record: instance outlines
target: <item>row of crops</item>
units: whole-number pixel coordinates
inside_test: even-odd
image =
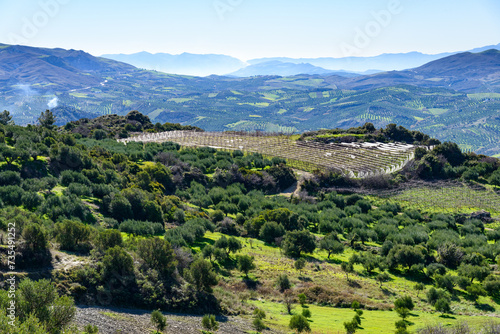
[[[415,146],[411,145],[394,143],[389,144],[379,143],[353,143],[327,144],[312,142],[297,142],[284,135],[272,135],[259,133],[210,132],[170,131],[172,132],[142,134],[138,136],[119,140],[124,143],[133,142],[160,142],[171,141],[187,147],[211,147],[226,150],[239,150],[250,153],[259,153],[267,156],[278,157],[286,159],[289,165],[305,170],[332,170],[342,173],[351,177],[364,178],[377,175],[392,173],[403,168],[409,161],[413,159]]]

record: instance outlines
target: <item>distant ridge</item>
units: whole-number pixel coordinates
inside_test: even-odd
[[[221,75],[233,72],[246,66],[247,64],[238,59],[229,56],[210,54],[202,55],[187,53],[183,53],[179,55],[174,55],[166,53],[161,53],[153,54],[146,52],[140,52],[133,54],[108,54],[101,56],[103,57],[128,63],[140,68],[159,71],[166,73],[201,76],[208,76],[214,74]]]
[[[229,74],[230,76],[241,77],[247,77],[263,75],[268,75],[291,76],[302,74],[316,75],[337,75],[347,77],[355,77],[360,75],[343,71],[335,71],[329,70],[306,63],[295,64],[278,61],[269,61],[248,66],[237,71]]]

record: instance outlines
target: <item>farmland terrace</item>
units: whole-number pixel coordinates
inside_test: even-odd
[[[308,141],[302,142],[292,140],[290,136],[261,133],[170,131],[161,133],[144,133],[133,137],[117,140],[122,143],[135,142],[174,142],[186,147],[210,147],[223,150],[238,150],[249,153],[259,153],[266,156],[284,158],[290,166],[305,170],[333,170],[350,177],[363,178],[384,174],[393,173],[403,168],[409,162],[414,159],[414,154],[416,146],[402,143],[333,143],[327,144]]]

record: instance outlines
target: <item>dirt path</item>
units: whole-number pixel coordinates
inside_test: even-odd
[[[294,170],[298,177],[298,181],[288,188],[282,191],[279,195],[289,197],[293,195],[293,196],[298,198],[301,187],[305,180],[313,178],[314,175],[311,173],[299,170]]]
[[[100,334],[113,334],[117,333],[130,334],[149,334],[154,330],[150,322],[150,311],[134,309],[108,308],[78,306],[75,322],[82,330],[85,325],[90,324],[98,326]],[[165,332],[171,334],[199,334],[201,329],[201,316],[172,314],[164,313],[167,319],[168,326]],[[253,331],[250,322],[239,317],[218,317],[220,328],[217,332],[219,334],[241,334]],[[278,333],[269,330],[262,333]]]

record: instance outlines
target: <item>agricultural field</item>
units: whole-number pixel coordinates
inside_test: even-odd
[[[74,114],[73,118],[59,116],[58,124],[63,125],[69,120],[111,114],[124,115],[132,110],[137,110],[149,116],[153,122],[171,122],[200,127],[208,131],[256,131],[294,133],[329,128],[347,128],[371,122],[377,127],[383,127],[393,122],[413,130],[419,130],[443,141],[454,141],[464,149],[492,156],[500,153],[500,119],[498,115],[500,100],[498,93],[485,93],[469,94],[438,88],[423,88],[411,86],[386,87],[369,90],[341,90],[331,83],[328,77],[320,78],[305,75],[290,78],[272,77],[256,77],[234,81],[222,77],[205,79],[139,71],[133,76],[115,76],[99,87],[87,87],[65,92],[40,94],[35,86],[33,94],[20,96],[13,87],[6,87],[7,91],[0,95],[0,104],[15,114],[19,124],[34,123],[38,114],[47,108],[47,101],[57,96],[59,105],[55,112],[59,114]]]
[[[409,161],[413,159],[415,146],[411,145],[394,143],[390,144],[378,143],[355,143],[325,144],[306,141],[302,142],[291,140],[289,136],[279,135],[232,133],[171,131],[157,134],[145,134],[126,139],[118,140],[123,143],[132,142],[174,142],[187,147],[209,147],[226,150],[238,150],[251,153],[259,153],[266,156],[286,159],[288,164],[297,168],[311,171],[318,170],[330,170],[342,173],[351,177],[360,178],[383,174],[390,174],[403,168]]]

